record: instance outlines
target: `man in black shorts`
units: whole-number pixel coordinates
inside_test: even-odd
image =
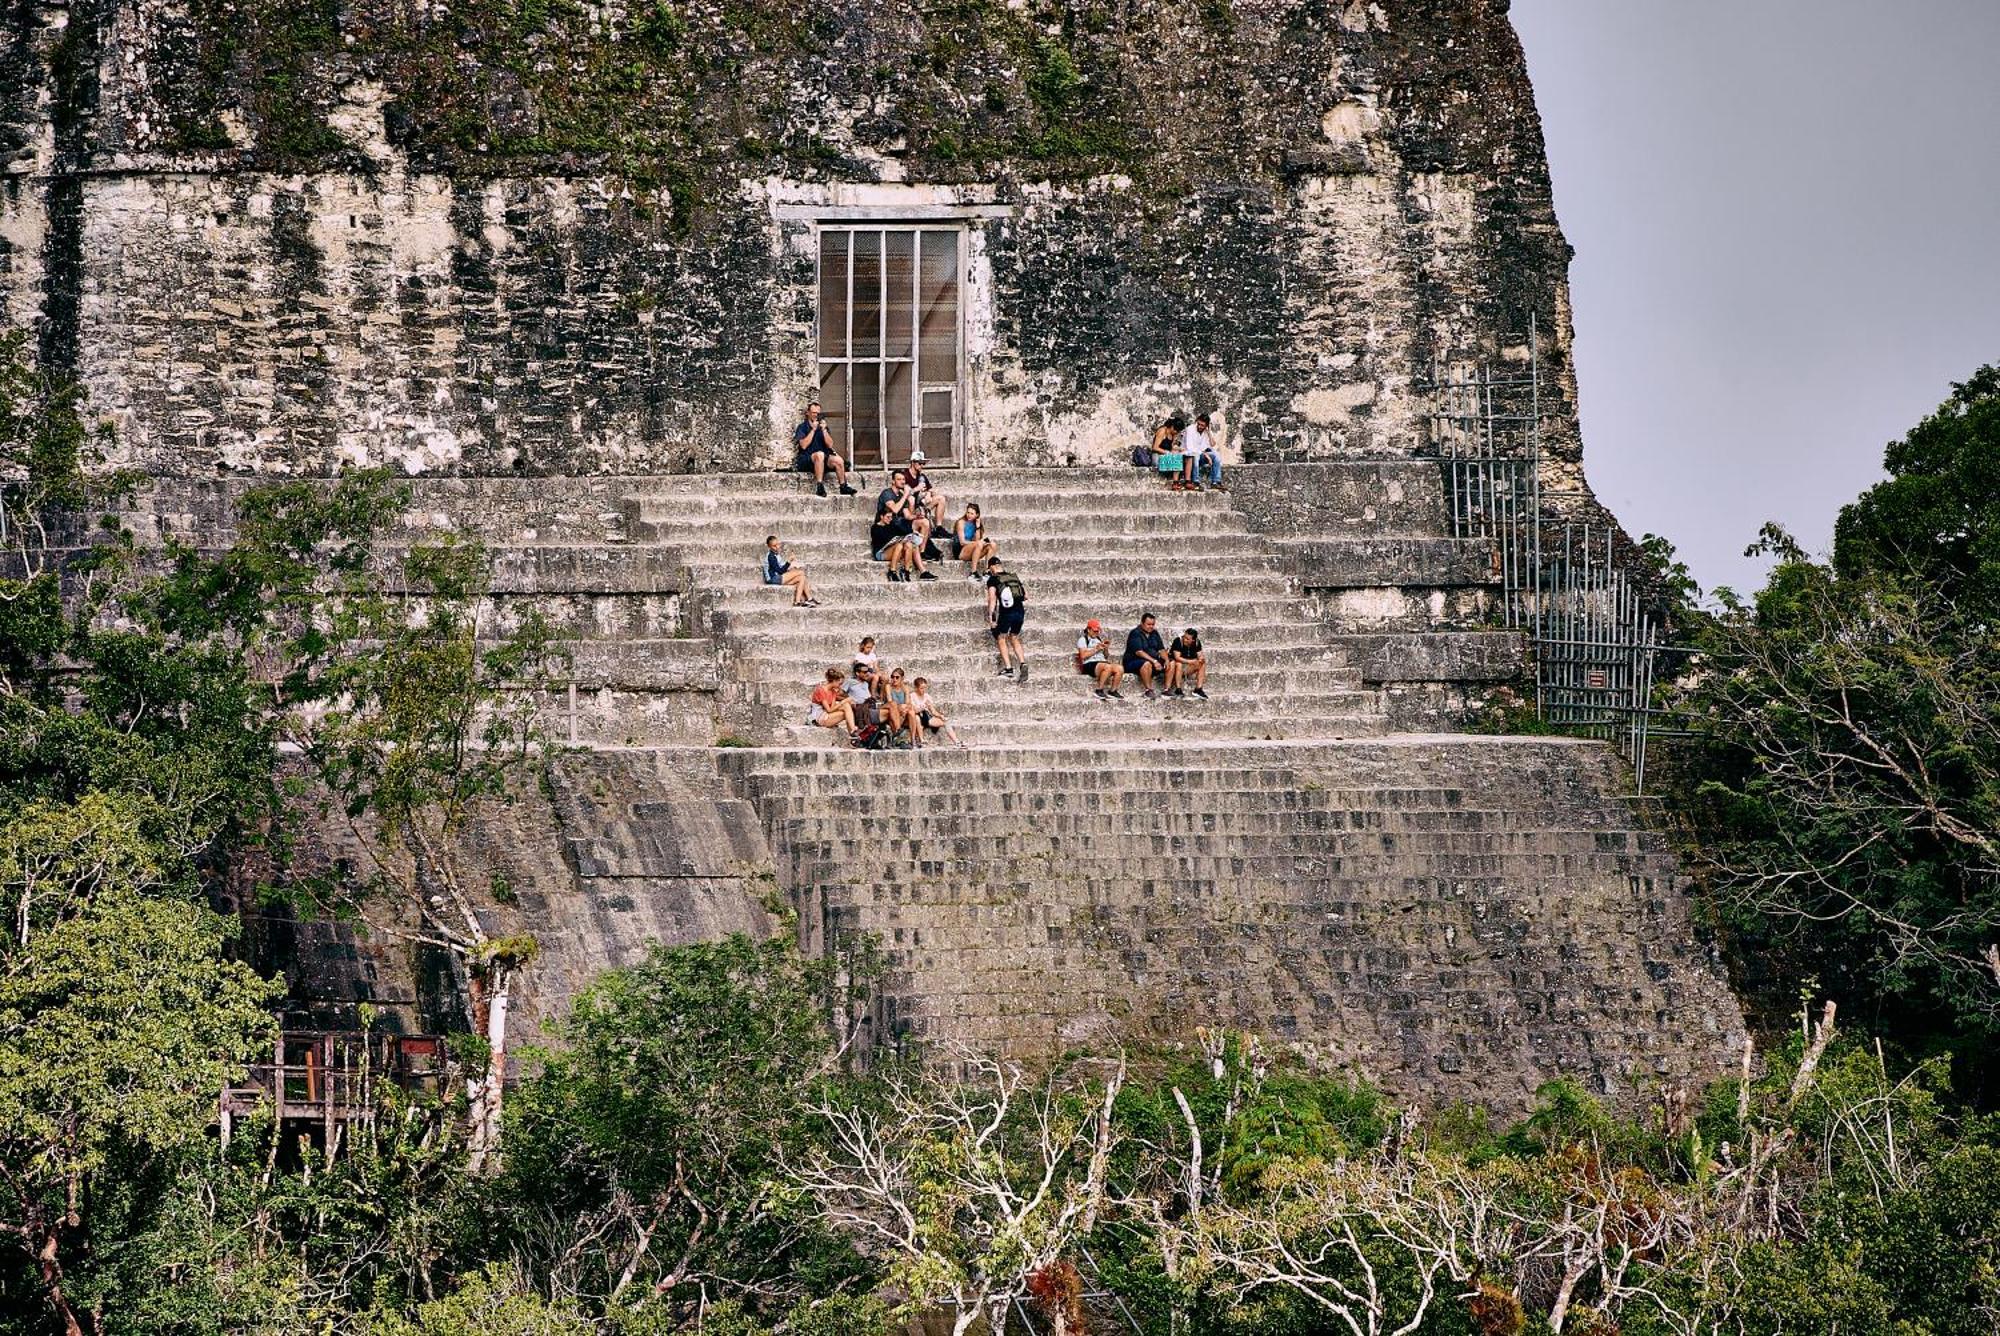
[[[1019,578],[1004,567],[997,557],[989,561],[989,572],[986,582],[986,599],[989,622],[1000,662],[1000,676],[1026,682],[1028,673],[1020,637],[1025,615],[1025,590]]]
[[[1146,698],[1152,698],[1156,696],[1155,677],[1164,678],[1166,664],[1164,642],[1157,629],[1157,619],[1150,610],[1142,616],[1140,623],[1129,632],[1123,658],[1124,671],[1139,677]]]
[[[1205,651],[1196,628],[1189,627],[1169,645],[1166,684],[1169,695],[1183,698],[1191,688],[1196,697],[1207,699],[1205,688],[1206,668]]]
[[[806,407],[804,420],[795,428],[794,441],[796,454],[795,467],[798,471],[812,473],[816,480],[818,496],[826,496],[826,472],[832,468],[841,494],[852,495],[857,491],[847,482],[847,463],[834,449],[829,432],[821,417],[820,405],[814,400]]]

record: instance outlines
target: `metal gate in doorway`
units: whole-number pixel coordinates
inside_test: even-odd
[[[964,228],[957,226],[895,226],[825,223],[820,226],[817,331],[818,395],[836,446],[855,466],[900,466],[920,447],[930,463],[958,463],[962,433],[962,413]]]

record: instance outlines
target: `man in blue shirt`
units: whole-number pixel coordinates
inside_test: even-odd
[[[1154,685],[1156,675],[1163,677],[1165,668],[1165,647],[1153,613],[1148,612],[1143,615],[1139,624],[1128,633],[1123,659],[1124,671],[1139,677],[1146,698],[1152,698],[1157,694]]]
[[[847,463],[833,447],[830,432],[822,419],[819,402],[813,401],[806,407],[804,420],[795,428],[794,443],[796,452],[795,469],[815,475],[818,496],[826,496],[826,474],[829,468],[833,471],[841,494],[854,495],[856,489],[847,483]]]

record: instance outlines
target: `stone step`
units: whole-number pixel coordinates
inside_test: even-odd
[[[1198,551],[1170,557],[1178,565],[1240,571],[1255,577],[1283,576],[1287,563],[1262,536],[1246,532],[1219,531],[1202,534]],[[833,561],[870,562],[872,555],[866,549],[867,530],[843,526],[833,532],[819,526],[782,535],[787,555],[810,568]],[[1092,533],[1086,545],[1092,570],[1118,571],[1124,562],[1159,563],[1166,552],[1182,550],[1168,535]],[[1080,543],[1075,533],[1014,530],[990,534],[1007,562],[1028,565],[1045,560],[1064,566],[1075,560]],[[761,578],[763,534],[758,533],[748,543],[733,539],[728,545],[676,544],[673,549],[687,566],[703,573],[745,570]],[[935,540],[948,561],[950,545],[944,534]],[[658,550],[645,547],[625,547],[612,550],[631,552]]]
[[[859,803],[841,794],[757,795],[772,829],[787,841],[872,838],[957,838],[1028,823],[1039,837],[1087,842],[1101,835],[1160,840],[1258,840],[1310,836],[1336,853],[1348,839],[1355,851],[1384,852],[1423,840],[1523,840],[1598,852],[1660,848],[1663,836],[1628,826],[1599,830],[1569,825],[1560,810],[1459,814],[1453,825],[1437,821],[1445,812],[1351,812],[1259,802],[1256,794],[1219,795],[1216,791],[1167,788],[1146,793],[1147,807],[1063,812],[1014,804],[949,802],[965,794],[925,794],[929,810],[889,808],[877,799]]]
[[[1290,615],[1302,616],[1296,590],[1273,568],[1262,573],[1262,578],[1231,561],[1184,562],[1180,559],[1096,564],[1085,570],[1051,556],[1040,562],[1009,562],[1034,605],[1058,597],[1094,602],[1138,601],[1146,597],[1240,597],[1268,599],[1277,594]],[[836,589],[847,595],[868,594],[888,584],[886,565],[856,551],[828,562],[801,563],[817,591]],[[731,600],[788,597],[790,590],[764,583],[761,569],[732,564],[688,568],[698,584]],[[926,562],[936,581],[912,580],[911,594],[943,593],[913,586],[956,585],[983,606],[984,586],[972,584],[966,564],[945,559]]]
[[[1020,469],[988,468],[927,468],[934,485],[948,495],[991,495],[1016,497],[1083,492],[1157,495],[1175,501],[1228,497],[1228,491],[1175,492],[1148,472],[1127,466],[1117,468],[1095,467]],[[687,476],[629,477],[618,482],[626,494],[667,501],[813,493],[814,483],[808,474],[775,471],[767,473],[739,473]],[[875,491],[888,484],[889,471],[879,468],[850,470],[849,482],[859,488],[865,483]]]
[[[1038,680],[1022,684],[995,676],[947,685],[933,678],[930,695],[951,719],[992,721],[1011,718],[1063,721],[1178,719],[1304,720],[1373,712],[1377,694],[1356,684],[1346,687],[1330,682],[1287,696],[1284,710],[1275,712],[1268,700],[1252,695],[1231,693],[1218,682],[1206,699],[1191,696],[1147,698],[1139,688],[1123,692],[1122,699],[1101,701],[1079,686],[1066,690],[1038,690]]]
[[[1421,851],[1384,855],[1257,854],[1244,844],[1231,851],[1162,853],[1095,851],[1088,848],[994,845],[942,839],[880,842],[834,841],[823,855],[782,859],[782,870],[807,883],[838,880],[871,884],[879,895],[902,887],[919,888],[929,904],[939,884],[955,885],[984,899],[1052,899],[1060,886],[1071,896],[1088,883],[1176,885],[1184,880],[1279,884],[1295,904],[1325,897],[1318,882],[1359,880],[1391,885],[1401,878],[1485,877],[1521,885],[1538,885],[1538,894],[1546,898],[1555,884],[1569,881],[1577,887],[1613,885],[1623,894],[1631,889],[1627,879],[1653,856],[1636,851],[1620,856],[1553,853],[1492,854]],[[993,887],[1017,888],[1005,897],[993,895]]]
[[[817,663],[812,680],[827,666],[847,667],[862,635],[874,635],[882,662],[914,669],[949,655],[970,655],[994,663],[991,635],[981,614],[969,607],[958,614],[906,620],[887,610],[870,618],[857,617],[841,625],[825,625],[816,615],[828,610],[782,606],[772,611],[781,615],[745,620],[730,616],[720,617],[715,628],[739,639],[738,651],[765,663]],[[1269,631],[1257,625],[1205,619],[1200,624],[1213,674],[1229,662],[1284,662],[1302,667],[1320,663],[1339,668],[1349,662],[1345,651],[1320,639],[1312,627]],[[1034,673],[1068,673],[1086,609],[1072,608],[1061,620],[1038,626],[1032,608],[1021,638]],[[1122,652],[1122,634],[1112,642],[1114,652]]]
[[[1030,585],[1024,609],[1025,623],[1080,628],[1092,617],[1118,630],[1114,648],[1122,651],[1123,637],[1144,610],[1155,612],[1163,638],[1191,625],[1199,628],[1203,637],[1245,643],[1257,640],[1274,627],[1292,627],[1311,635],[1318,630],[1299,616],[1296,603],[1284,597],[1231,596],[1226,590],[1159,589],[1140,591],[1053,590],[1044,597]],[[884,580],[863,603],[823,603],[810,621],[864,626],[872,616],[891,626],[941,630],[959,624],[986,628],[986,606],[981,592],[964,581],[936,580],[891,584]],[[783,594],[766,598],[736,600],[714,610],[717,618],[731,630],[752,637],[765,627],[792,628],[802,620]]]
[[[735,767],[736,779],[760,800],[844,804],[855,797],[882,803],[881,813],[916,814],[1003,810],[1058,815],[1079,811],[1173,809],[1188,803],[1273,810],[1325,810],[1355,823],[1388,824],[1405,821],[1445,825],[1466,821],[1481,829],[1494,820],[1538,820],[1555,813],[1575,814],[1577,807],[1531,795],[1505,806],[1477,805],[1466,791],[1454,788],[1301,789],[1295,774],[1273,764],[1237,767],[1179,764],[1117,770],[1073,768],[1089,748],[1048,748],[1048,768],[1029,765],[1004,748],[984,752],[973,765],[947,748],[918,758],[912,771],[905,753],[812,754],[779,771]],[[1595,823],[1614,830],[1637,825],[1624,809],[1606,809],[1620,814],[1615,822]],[[773,747],[735,753],[750,758],[781,754]],[[1167,748],[1147,748],[1148,754],[1166,754]]]
[[[1069,670],[1066,665],[1043,672],[1038,663],[1025,684],[999,677],[991,655],[928,659],[916,666],[885,660],[886,670],[904,666],[906,682],[921,674],[930,680],[932,700],[944,711],[979,699],[1007,703],[1025,698],[1066,703],[1071,709],[1090,709],[1097,705],[1092,678]],[[1343,669],[1287,666],[1282,658],[1255,659],[1234,654],[1225,663],[1212,664],[1208,683],[1209,705],[1225,700],[1252,701],[1262,709],[1285,708],[1313,696],[1348,694],[1358,700],[1375,696],[1354,674]],[[814,661],[806,661],[790,671],[778,671],[769,663],[744,664],[758,675],[735,679],[765,698],[782,700],[807,694],[818,684],[826,663],[813,670]],[[1144,699],[1133,689],[1137,680],[1127,676],[1118,688],[1127,701]],[[1191,709],[1204,707],[1202,699],[1190,696],[1175,699]]]
[[[1127,741],[1191,742],[1196,741],[1281,741],[1306,733],[1343,739],[1375,736],[1388,732],[1387,720],[1379,714],[1331,714],[1295,725],[1298,730],[1253,720],[1191,716],[1180,718],[1106,716],[1102,718],[1033,720],[1013,719],[952,721],[968,748],[1014,748],[1057,745],[1061,743],[1104,744]],[[830,750],[840,747],[832,730],[799,723],[779,725],[771,733],[778,745],[805,746],[817,741]]]
[[[1030,491],[1074,487],[1164,490],[1164,485],[1147,472],[1127,464],[1019,467],[986,465],[965,467],[935,462],[926,468],[940,487],[974,487],[991,491]],[[1326,461],[1313,467],[1333,477],[1357,510],[1393,489],[1403,492],[1427,491],[1432,497],[1439,494],[1441,475],[1438,460],[1401,455]],[[713,494],[811,489],[811,478],[790,468],[693,474],[633,474],[575,480],[629,493],[676,495],[691,491]],[[497,478],[471,479],[419,479],[417,484],[478,487],[487,496],[532,490],[533,479]],[[852,478],[881,484],[888,471],[878,466],[853,470]],[[1238,466],[1246,475],[1256,471],[1254,466]]]
[[[1533,829],[1411,832],[1341,829],[1332,812],[1138,812],[1068,815],[1063,820],[1037,812],[1030,829],[993,834],[1003,816],[1024,817],[1024,812],[966,812],[930,817],[886,817],[860,814],[834,806],[817,813],[785,818],[776,826],[795,850],[813,844],[878,850],[894,843],[915,848],[931,841],[946,841],[952,858],[999,857],[1070,849],[1087,857],[1265,848],[1273,835],[1311,838],[1316,852],[1333,858],[1351,855],[1433,857],[1441,854],[1622,856],[1659,847],[1636,830],[1583,832],[1545,824]]]
[[[628,527],[634,538],[669,543],[759,544],[765,535],[773,532],[789,542],[809,534],[825,537],[853,534],[858,542],[865,542],[874,512],[873,498],[843,497],[804,505],[766,504],[750,497],[712,507],[663,510],[641,503],[636,519]],[[1177,511],[1102,503],[1080,496],[1072,504],[1023,510],[982,507],[992,539],[1003,545],[1010,536],[1074,534],[1079,540],[1101,540],[1119,536],[1187,541],[1209,534],[1242,535],[1249,532],[1241,517],[1226,509],[1208,508]],[[947,524],[957,512],[947,512]]]

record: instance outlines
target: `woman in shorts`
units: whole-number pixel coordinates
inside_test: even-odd
[[[977,503],[968,503],[962,515],[954,522],[952,536],[954,558],[966,562],[969,568],[968,580],[977,585],[984,578],[980,564],[995,554],[997,546],[986,537],[981,510]]]
[[[823,682],[810,693],[808,722],[816,726],[828,728],[845,728],[851,736],[857,727],[852,707],[841,687],[844,674],[837,668],[827,668]]]
[[[913,732],[913,741],[920,746],[928,731],[941,731],[952,744],[963,747],[962,743],[946,718],[930,699],[928,694],[929,680],[925,677],[916,677],[908,702],[910,709],[914,712],[918,727]]]
[[[915,713],[910,706],[910,693],[903,668],[897,667],[885,677],[877,676],[877,699],[880,716],[892,735],[907,730],[911,735],[912,746],[916,743]]]

